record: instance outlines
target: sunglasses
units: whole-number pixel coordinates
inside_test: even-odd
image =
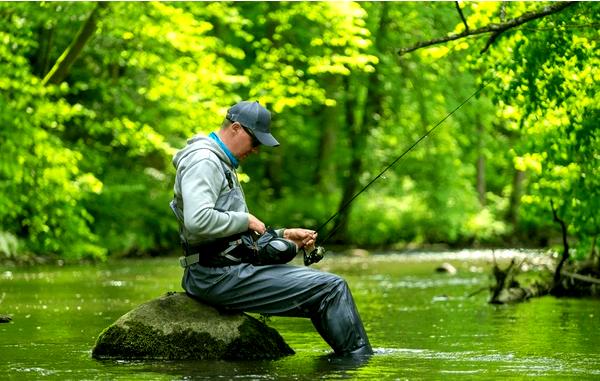
[[[261,144],[260,142],[253,133],[250,129],[242,125],[242,127],[245,131],[251,138],[252,142],[252,147],[256,148],[257,147]]]

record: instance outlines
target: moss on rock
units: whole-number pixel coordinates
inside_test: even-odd
[[[275,329],[267,326],[256,319],[243,313],[231,314],[222,314],[214,308],[199,302],[182,293],[171,293],[141,305],[124,315],[100,334],[92,353],[93,358],[101,358],[192,359],[254,359],[277,358],[294,353]]]
[[[267,326],[258,320],[248,316],[249,319],[245,320],[238,329],[240,334],[227,348],[223,358],[228,359],[273,359],[281,357],[284,355],[294,354],[294,352],[282,338],[276,330]]]

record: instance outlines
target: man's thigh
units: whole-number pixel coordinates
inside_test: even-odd
[[[327,297],[339,284],[343,279],[333,274],[309,268],[290,265],[277,265],[255,266],[248,264],[244,264],[224,268],[214,269],[198,267],[189,269],[184,282],[186,290],[194,296],[225,309],[264,313],[285,316],[309,317],[318,309],[323,299]]]

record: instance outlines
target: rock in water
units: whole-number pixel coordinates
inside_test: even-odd
[[[146,359],[224,359],[228,360],[251,359],[274,359],[294,353],[277,331],[245,313],[223,314],[214,308],[195,300],[183,293],[168,293],[163,296],[141,305],[121,317],[101,333],[92,352],[93,358]]]
[[[457,272],[457,270],[452,264],[448,263],[443,263],[435,269],[436,272],[441,273],[445,273],[451,275],[455,275]]]
[[[0,323],[8,323],[12,321],[12,318],[8,315],[0,315]]]

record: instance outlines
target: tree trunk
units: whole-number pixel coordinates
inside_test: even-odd
[[[283,157],[282,150],[269,150],[269,158],[267,161],[267,169],[266,167],[267,178],[273,191],[273,198],[280,199],[283,193],[283,183],[281,168],[283,168]],[[280,41],[274,39],[275,31],[280,21],[272,18],[268,18],[265,27],[265,37],[272,43],[274,47],[279,47]],[[273,14],[279,5],[272,2],[268,2],[264,4],[266,5],[265,14]],[[274,124],[273,129],[277,131],[282,129],[283,126],[278,126],[276,121]]]
[[[365,142],[361,139],[364,134],[363,130],[365,126],[363,119],[364,110],[359,110],[359,105],[364,106],[357,97],[356,93],[352,88],[352,78],[346,78],[346,93],[347,95],[345,111],[346,119],[346,124],[349,128],[348,138],[351,158],[344,185],[341,201],[338,208],[339,213],[334,221],[333,227],[330,233],[333,237],[331,241],[340,243],[347,240],[348,217],[350,212],[350,204],[355,194],[358,184],[358,179],[362,166],[362,161],[361,152]]]
[[[79,56],[89,38],[92,36],[96,29],[97,20],[100,10],[107,7],[107,2],[98,2],[96,6],[92,11],[83,25],[75,38],[69,46],[58,59],[46,76],[42,81],[43,85],[61,83],[67,76],[72,65]]]
[[[350,163],[338,215],[335,221],[334,226],[330,234],[333,238],[333,242],[343,242],[347,240],[348,230],[348,218],[350,214],[350,204],[357,195],[357,190],[359,186],[359,178],[362,171],[364,154],[368,131],[376,126],[382,111],[383,94],[377,68],[367,76],[366,91],[360,92],[364,87],[360,85],[359,89],[353,89],[350,79],[346,88],[348,99],[346,103],[346,115],[347,121],[346,125],[351,128],[348,137],[350,141],[351,157]],[[376,33],[374,37],[374,45],[379,53],[383,51],[382,38],[388,24],[386,8],[387,4],[383,2],[375,5],[373,11],[369,13],[374,19]]]
[[[413,79],[415,81],[413,94],[414,93],[416,99],[419,112],[418,113],[422,128],[421,135],[426,134],[428,130],[430,125],[429,115],[429,111],[427,103],[427,97],[424,91],[425,86],[422,86],[419,80],[420,78],[420,73],[413,73],[414,74]],[[425,156],[428,157],[430,156],[431,146],[426,144],[422,148],[425,152]]]
[[[486,198],[485,196],[486,192],[485,173],[485,158],[483,154],[479,153],[477,161],[477,189],[479,201],[481,206],[485,206],[486,202]]]
[[[267,168],[267,178],[269,179],[270,185],[273,191],[273,198],[280,199],[282,196],[283,183],[281,175],[281,169],[283,166],[283,161],[282,150],[270,150]]]
[[[54,27],[41,26],[38,32],[39,39],[39,43],[38,50],[36,55],[35,70],[35,74],[39,77],[44,77],[48,71],[50,55],[51,48],[53,43],[54,35]]]
[[[520,200],[522,195],[523,189],[523,184],[525,177],[525,172],[516,169],[513,175],[512,185],[512,189],[509,200],[509,207],[507,215],[507,219],[515,228],[519,222],[518,213],[519,215]]]
[[[565,262],[569,259],[570,255],[569,251],[568,238],[567,226],[565,222],[559,217],[557,211],[554,206],[553,202],[551,200],[551,205],[553,216],[554,221],[558,223],[561,227],[562,238],[563,244],[563,252],[560,260],[555,271],[553,281],[553,286],[552,293],[555,295],[561,291],[560,283],[561,277],[561,272]]]
[[[336,185],[334,180],[333,182],[336,165],[332,157],[337,141],[338,126],[341,124],[340,117],[341,109],[340,105],[342,102],[338,94],[341,83],[339,76],[330,76],[324,80],[327,94],[330,97],[334,98],[337,102],[335,106],[323,106],[322,114],[323,116],[323,129],[320,137],[317,156],[317,162],[315,170],[313,183],[317,186],[320,191],[324,193],[334,192]]]
[[[486,202],[486,189],[485,166],[484,143],[484,127],[479,120],[477,128],[478,149],[477,168],[477,189],[479,201],[481,206],[485,206]]]

